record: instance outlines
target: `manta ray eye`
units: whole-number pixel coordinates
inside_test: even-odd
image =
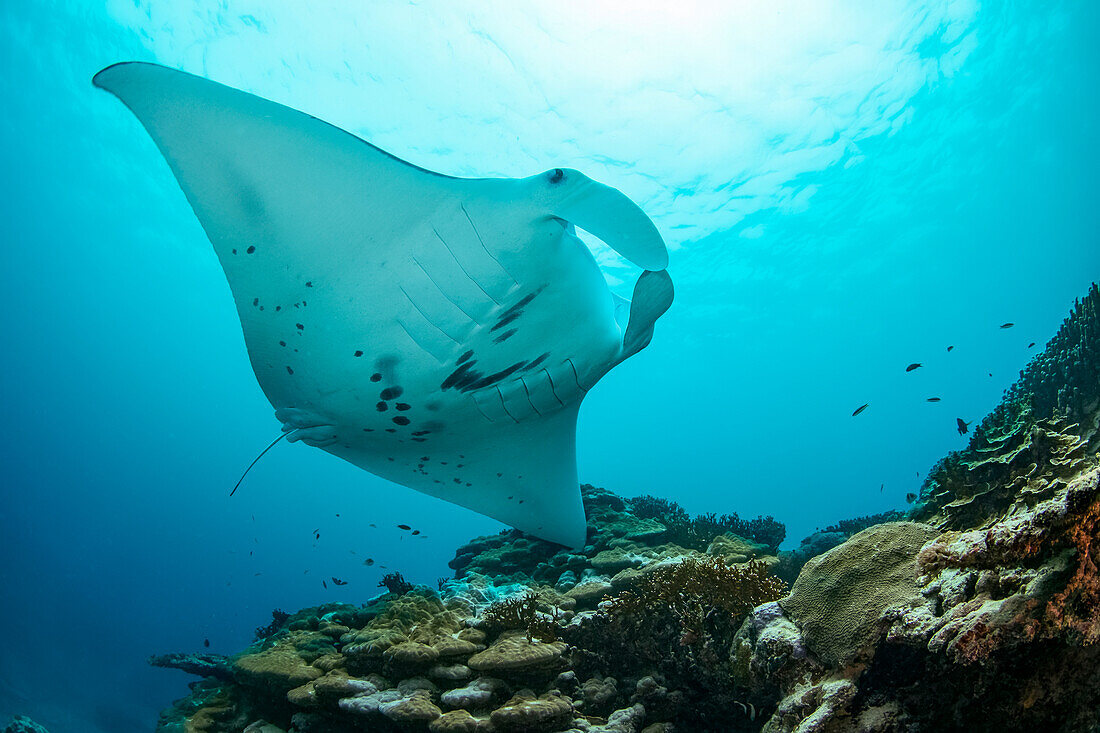
[[[561,182],[564,178],[564,171],[559,168],[555,168],[549,175],[549,182],[552,184],[556,184]]]

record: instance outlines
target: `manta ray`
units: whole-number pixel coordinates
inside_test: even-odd
[[[576,467],[576,421],[583,396],[613,367],[649,344],[657,318],[673,303],[667,248],[650,218],[624,194],[573,169],[558,168],[526,178],[455,178],[412,165],[335,126],[283,105],[191,74],[148,63],[130,62],[108,66],[92,82],[120,99],[135,115],[161,151],[212,244],[232,291],[253,371],[288,439],[320,448],[377,476],[486,515],[541,538],[575,548],[585,544],[586,526]],[[589,249],[576,235],[579,226],[641,268],[630,302],[613,294]]]

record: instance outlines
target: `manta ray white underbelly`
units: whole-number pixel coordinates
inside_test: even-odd
[[[115,95],[131,109],[162,151],[217,253],[233,292],[254,373],[290,438],[316,446],[386,479],[472,509],[542,538],[577,548],[585,543],[585,522],[576,469],[574,425],[585,393],[611,368],[649,343],[655,321],[673,302],[664,242],[647,216],[622,193],[565,168],[522,179],[457,179],[418,168],[326,123],[277,103],[182,72],[147,63],[122,63],[97,73],[93,83]],[[614,297],[573,225],[588,230],[643,269],[630,304]]]

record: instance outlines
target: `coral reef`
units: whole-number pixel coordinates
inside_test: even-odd
[[[12,720],[0,733],[48,733],[47,729],[26,716],[17,715]]]
[[[1071,477],[1097,462],[1096,455],[1100,445],[1100,291],[1094,282],[1085,298],[1078,301],[1058,332],[1020,374],[1020,379],[1007,390],[1002,401],[976,428],[967,448],[947,455],[930,472],[921,488],[920,501],[911,516],[944,528],[956,529],[974,526],[1003,516],[1015,502],[1033,504],[1053,495]]]
[[[329,604],[288,615],[277,610],[249,648],[230,658],[199,654],[155,656],[150,662],[200,675],[189,695],[162,713],[158,730],[175,733],[341,733],[355,731],[606,733],[748,732],[785,733],[928,733],[951,730],[1042,730],[1068,733],[1100,730],[1100,523],[1098,295],[1095,287],[977,431],[969,447],[940,461],[908,516],[896,512],[848,520],[811,535],[793,552],[776,553],[783,526],[766,517],[746,523],[735,515],[691,517],[674,502],[645,495],[629,501],[596,487],[582,487],[589,530],[584,548],[571,551],[512,531],[474,539],[455,554],[453,579],[440,581],[438,592],[389,575],[386,592],[363,605]]]
[[[330,604],[289,615],[278,610],[252,646],[230,659],[211,655],[164,655],[150,661],[203,676],[190,695],[161,716],[161,731],[243,731],[247,725],[268,726],[262,730],[335,733],[364,729],[382,731],[580,731],[616,733],[671,731],[672,722],[725,729],[731,715],[752,727],[748,707],[737,700],[750,694],[731,678],[731,648],[742,619],[759,603],[780,597],[786,587],[768,571],[777,562],[768,545],[724,531],[727,525],[704,516],[694,549],[662,541],[669,530],[661,522],[634,514],[629,503],[605,490],[585,486],[584,496],[589,515],[588,545],[576,553],[512,532],[475,539],[455,556],[456,578],[442,582],[438,592],[422,586],[411,588],[394,572],[388,592],[361,606]]]

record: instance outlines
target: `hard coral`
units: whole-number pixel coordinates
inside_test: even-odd
[[[977,527],[987,520],[1000,518],[1018,499],[1033,503],[1054,494],[1067,478],[1095,463],[1100,441],[1100,290],[1095,282],[1084,299],[1078,301],[1058,332],[1020,374],[1020,379],[1007,390],[1002,401],[976,428],[967,448],[947,455],[928,474],[912,516],[948,528]]]

